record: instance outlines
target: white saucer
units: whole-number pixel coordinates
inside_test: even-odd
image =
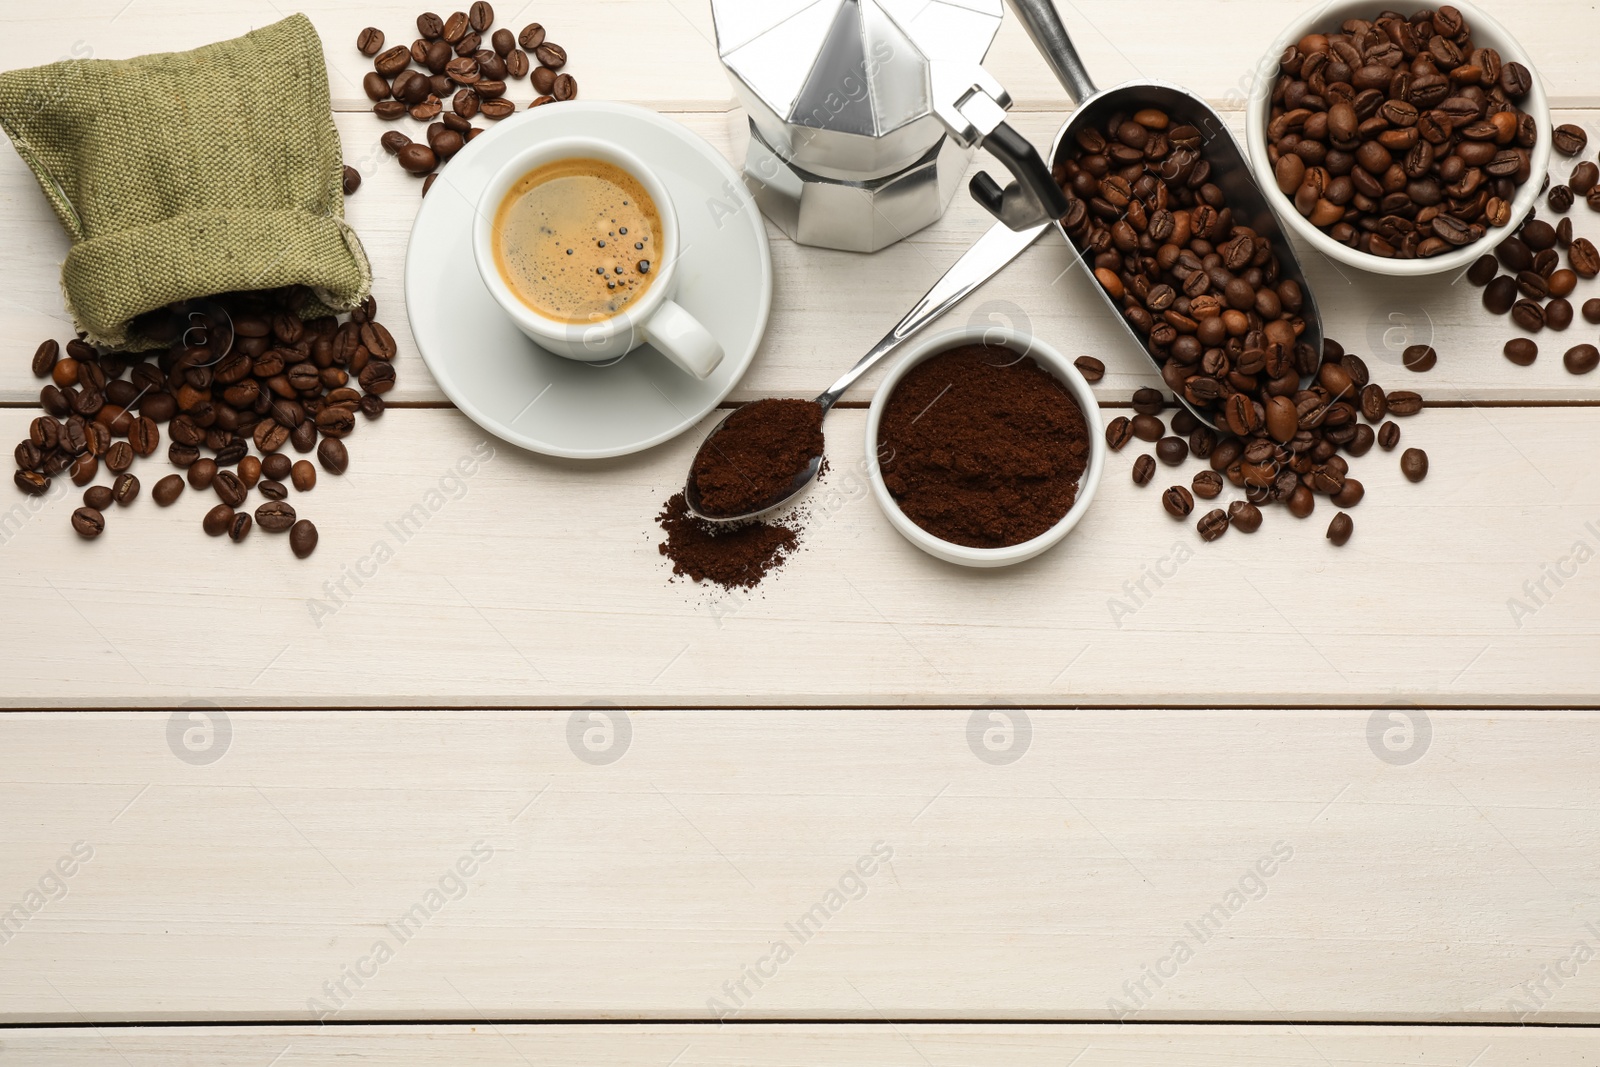
[[[519,112],[476,137],[441,170],[415,218],[407,255],[405,289],[411,329],[428,368],[452,402],[484,429],[509,442],[543,454],[574,458],[601,458],[637,452],[670,439],[697,423],[726,397],[750,365],[768,321],[773,273],[764,224],[740,177],[715,148],[685,128],[650,111],[629,105],[571,101]],[[550,354],[522,335],[480,282],[470,237],[477,200],[496,168],[514,153],[541,139],[571,135],[612,138],[646,162],[667,186],[679,215],[682,234],[677,301],[718,338],[726,354],[721,366],[704,382],[682,372],[648,344],[609,365],[587,364]]]

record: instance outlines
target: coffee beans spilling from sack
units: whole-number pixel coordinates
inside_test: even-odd
[[[1141,487],[1153,482],[1159,464],[1176,468],[1192,456],[1208,465],[1194,475],[1190,486],[1174,485],[1161,492],[1160,505],[1173,518],[1186,521],[1197,508],[1196,499],[1214,501],[1229,484],[1245,494],[1227,507],[1206,511],[1196,524],[1202,540],[1215,541],[1231,528],[1250,534],[1261,528],[1263,505],[1282,504],[1295,518],[1309,518],[1321,497],[1339,509],[1353,508],[1364,498],[1364,485],[1351,475],[1346,455],[1360,458],[1376,444],[1387,452],[1396,447],[1402,434],[1390,416],[1408,417],[1422,410],[1422,397],[1409,390],[1387,391],[1371,379],[1366,362],[1331,339],[1325,341],[1315,376],[1304,389],[1269,398],[1264,411],[1235,425],[1230,417],[1245,410],[1242,405],[1229,405],[1226,434],[1215,433],[1180,406],[1165,423],[1166,397],[1158,388],[1139,388],[1132,396],[1134,415],[1112,418],[1104,433],[1111,450],[1120,451],[1135,439],[1153,444],[1155,455],[1140,454],[1133,463],[1132,480]],[[1327,532],[1328,539],[1342,547],[1354,532],[1353,520],[1341,510]],[[1411,448],[1401,468],[1410,480],[1419,482],[1426,471],[1426,454]]]
[[[418,36],[409,46],[397,45],[384,50],[385,35],[374,26],[362,30],[355,43],[362,54],[373,58],[374,70],[364,76],[363,87],[380,119],[395,121],[409,115],[413,120],[429,123],[425,137],[419,142],[396,130],[384,135],[382,143],[408,173],[425,179],[423,193],[431,186],[435,170],[483,130],[471,123],[477,117],[496,121],[513,115],[517,107],[507,96],[509,79],[529,78],[536,95],[529,107],[577,98],[577,80],[563,69],[568,59],[565,49],[548,40],[543,26],[532,22],[515,34],[507,28],[494,29],[495,12],[491,5],[480,0],[466,12],[458,11],[445,18],[427,11],[417,17]]]
[[[292,461],[283,449],[315,455],[324,472],[342,475],[350,461],[344,441],[364,419],[379,418],[395,381],[395,339],[376,318],[376,304],[370,297],[342,323],[332,316],[302,321],[292,310],[303,303],[304,291],[289,289],[225,295],[144,317],[140,333],[167,343],[155,353],[100,352],[79,338],[63,347],[53,340],[42,343],[33,357],[33,373],[50,379],[39,395],[45,413],[31,421],[28,438],[17,445],[15,484],[25,493],[44,496],[63,473],[85,489],[84,505],[71,516],[74,530],[87,539],[101,535],[108,505],[127,506],[139,496],[140,483],[128,468],[158,451],[166,425],[167,459],[187,475],[168,474],[156,482],[150,495],[161,508],[174,505],[187,488],[216,497],[201,523],[206,533],[240,542],[257,526],[270,533],[287,533],[292,551],[302,559],[316,549],[317,529],[288,502],[289,485],[302,494],[316,485],[316,471],[307,460]],[[111,486],[93,485],[103,466],[114,481]],[[248,500],[253,490],[265,499],[251,514]]]
[[[1531,177],[1531,151],[1539,139],[1535,118],[1518,107],[1532,86],[1532,74],[1520,63],[1504,60],[1495,49],[1477,47],[1461,11],[1447,5],[1406,17],[1390,12],[1370,21],[1349,18],[1334,32],[1309,34],[1284,51],[1272,95],[1267,150],[1279,188],[1301,214],[1339,243],[1382,258],[1423,258],[1474,243],[1509,220],[1517,188]]]

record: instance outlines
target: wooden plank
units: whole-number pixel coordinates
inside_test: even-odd
[[[537,18],[572,55],[571,67],[588,98],[636,100],[675,110],[721,110],[733,97],[717,58],[709,4],[687,0],[544,0],[535,8],[498,4],[501,24],[516,27]],[[1240,106],[1263,51],[1297,13],[1274,0],[1220,0],[1204,18],[1179,0],[1130,5],[1113,0],[1077,0],[1057,5],[1090,71],[1102,87],[1149,77],[1183,84],[1224,106]],[[219,0],[199,6],[179,0],[73,0],[8,12],[7,20],[16,30],[0,42],[0,69],[32,65],[76,54],[112,58],[191,47],[239,34],[281,18],[290,8],[264,0]],[[1559,0],[1530,0],[1492,11],[1532,55],[1555,107],[1600,105],[1586,44],[1600,28],[1600,14]],[[371,65],[353,46],[361,27],[376,24],[395,43],[410,44],[421,5],[390,0],[319,0],[307,7],[324,41],[333,93],[341,106],[360,106],[360,77]],[[1059,106],[1063,93],[1013,16],[1008,14],[985,64],[1027,109]]]
[[[1390,387],[1414,386],[1447,400],[1600,401],[1600,376],[1574,377],[1561,368],[1560,353],[1588,336],[1582,322],[1564,334],[1546,331],[1538,339],[1545,354],[1533,368],[1516,367],[1501,356],[1501,344],[1519,331],[1482,310],[1479,291],[1464,281],[1389,279],[1359,275],[1307,251],[1309,277],[1324,306],[1328,333],[1366,356]],[[769,224],[775,275],[773,312],[762,351],[731,399],[738,401],[770,395],[815,395],[880,338],[992,222],[963,192],[940,223],[872,257],[798,246]],[[946,327],[976,321],[1030,330],[1068,352],[1097,354],[1108,366],[1104,395],[1124,401],[1134,388],[1160,382],[1147,360],[1105,312],[1063,241],[1049,236],[942,320]],[[0,150],[0,230],[14,251],[2,276],[8,291],[0,300],[0,335],[9,338],[16,357],[0,362],[0,402],[35,402],[40,387],[24,357],[44,337],[71,335],[56,281],[67,243],[27,170],[15,153]],[[400,170],[377,141],[389,126],[368,115],[339,115],[347,161],[366,175],[361,190],[349,200],[349,215],[375,263],[377,300],[400,345],[396,402],[444,402],[406,329],[403,281],[405,254],[421,183]],[[676,116],[736,161],[742,158],[743,135],[737,114],[693,114]],[[1432,342],[1442,354],[1438,369],[1424,376],[1404,371],[1400,357],[1406,345]],[[1051,144],[1060,115],[1022,115],[1017,125],[1038,144]],[[1600,240],[1600,217],[1579,206],[1570,213],[1578,232]],[[851,399],[870,399],[881,370],[850,393]],[[1565,112],[1559,118],[1593,125],[1595,112]],[[1575,294],[1575,304],[1600,292],[1600,283],[1589,282]],[[1554,180],[1565,180],[1568,161],[1557,161]]]
[[[100,1028],[96,1030],[13,1030],[4,1034],[3,1049],[19,1061],[46,1067],[97,1067],[111,1060],[135,1067],[260,1067],[279,1054],[285,1067],[326,1067],[353,1062],[407,1067],[448,1063],[466,1067],[521,1067],[532,1062],[613,1067],[740,1067],[752,1063],[803,1063],[826,1067],[871,1063],[894,1067],[1055,1067],[1074,1061],[1085,1067],[1216,1067],[1223,1064],[1322,1067],[1335,1062],[1391,1067],[1432,1064],[1454,1067],[1540,1067],[1553,1062],[1576,1067],[1597,1062],[1592,1032],[1579,1030],[1257,1026],[1206,1027],[1167,1025],[1127,1028],[1100,1026],[887,1025],[865,1026],[497,1026],[364,1026],[356,1028]]]
[[[554,462],[498,445],[454,410],[393,411],[352,438],[353,467],[293,503],[322,530],[317,555],[299,562],[282,539],[258,532],[243,546],[204,538],[197,527],[210,499],[191,491],[171,510],[154,507],[147,497],[166,460],[139,467],[146,498],[108,516],[108,533],[91,544],[71,536],[67,524],[78,495],[64,479],[43,506],[6,486],[0,564],[9,611],[0,614],[0,646],[28,652],[10,658],[0,703],[12,706],[159,706],[199,696],[230,705],[498,704],[544,706],[607,699],[639,705],[1029,702],[1050,705],[1368,703],[1593,705],[1600,690],[1600,599],[1592,594],[1600,532],[1600,471],[1592,464],[1593,412],[1583,408],[1435,409],[1404,423],[1404,441],[1432,454],[1432,474],[1419,486],[1403,481],[1396,454],[1375,450],[1351,467],[1367,489],[1353,541],[1341,551],[1322,538],[1334,510],[1325,502],[1303,523],[1274,508],[1263,531],[1206,545],[1159,509],[1160,489],[1193,476],[1197,459],[1141,489],[1128,476],[1135,450],[1113,456],[1091,512],[1064,545],[1022,567],[977,573],[935,561],[898,536],[870,498],[863,475],[865,411],[837,411],[827,424],[833,478],[811,496],[802,550],[753,595],[732,595],[671,581],[652,518],[681,481],[706,425],[644,455],[596,463]],[[31,413],[0,411],[0,441],[18,440]]]
[[[0,944],[0,1022],[510,1020],[1031,1020],[1597,1023],[1600,1019],[1595,893],[1597,717],[1591,712],[1406,711],[1410,722],[1362,710],[1066,712],[1033,710],[633,712],[601,707],[569,712],[230,713],[25,713],[0,716],[0,806],[0,901],[8,911],[34,889],[47,896]],[[49,877],[78,848],[70,877]]]

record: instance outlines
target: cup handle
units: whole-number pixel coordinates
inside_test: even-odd
[[[703,325],[674,301],[665,301],[643,327],[645,338],[679,367],[699,379],[705,379],[713,373],[724,358],[723,348]]]

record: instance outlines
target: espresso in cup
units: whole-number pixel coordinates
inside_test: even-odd
[[[519,300],[546,319],[569,324],[585,324],[612,318],[634,304],[654,283],[662,239],[662,221],[656,204],[636,177],[612,163],[592,158],[565,158],[536,167],[511,185],[496,213],[492,233],[493,259],[505,284]]]

